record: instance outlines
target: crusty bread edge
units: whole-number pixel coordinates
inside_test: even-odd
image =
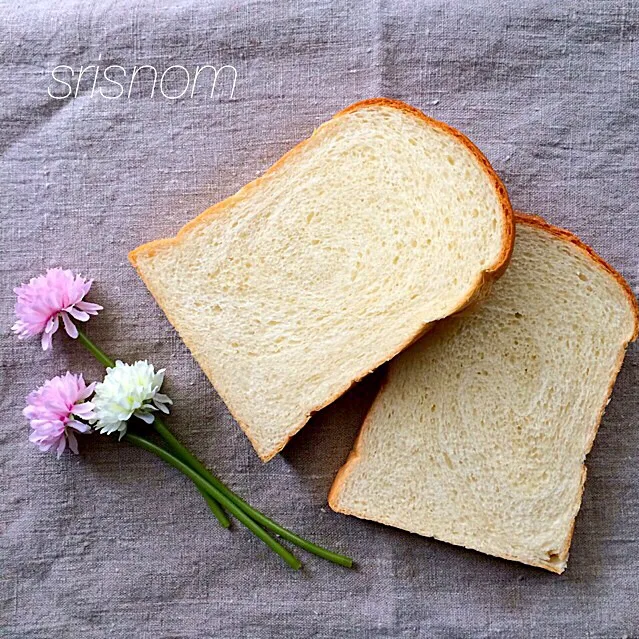
[[[534,227],[543,229],[558,238],[568,241],[576,246],[586,254],[605,271],[615,279],[627,298],[630,305],[633,309],[635,320],[634,331],[628,343],[635,341],[639,335],[639,303],[631,287],[621,274],[596,253],[594,249],[585,243],[577,236],[568,230],[557,227],[549,223],[540,216],[517,211],[514,216],[517,223],[524,223]]]
[[[610,399],[615,382],[624,360],[626,350],[630,342],[635,341],[639,333],[639,304],[631,288],[623,276],[598,255],[593,249],[569,231],[552,225],[539,216],[519,212],[515,212],[515,222],[543,229],[558,238],[569,242],[581,250],[606,272],[613,277],[622,289],[633,311],[634,319],[634,329],[630,338],[622,344],[611,377],[605,400],[586,442],[584,457],[590,452],[607,405]],[[348,509],[340,508],[338,501],[344,483],[360,459],[363,436],[368,427],[372,416],[381,398],[391,372],[387,371],[386,375],[360,429],[353,447],[346,461],[337,473],[328,495],[328,504],[333,511],[366,519],[370,519]],[[581,506],[587,471],[585,462],[582,467],[582,474],[579,492],[574,506],[575,512],[569,533],[563,546],[555,557],[553,563],[526,561],[520,558],[496,552],[489,554],[509,560],[517,561],[529,565],[546,569],[560,575],[565,569],[575,526],[576,518]],[[392,522],[378,518],[373,521],[393,526]]]
[[[499,198],[504,220],[504,245],[494,265],[480,273],[471,294],[458,305],[451,314],[459,311],[483,296],[483,290],[504,273],[512,254],[515,230],[513,211],[505,187],[485,156],[467,137],[449,125],[429,117],[419,110],[403,102],[386,98],[374,98],[358,102],[337,113],[333,119],[367,107],[382,107],[395,108],[421,120],[428,125],[439,129],[451,135],[467,148],[488,174]],[[139,268],[138,259],[142,254],[151,257],[160,249],[178,243],[185,233],[199,226],[212,216],[224,214],[228,211],[228,206],[244,198],[272,173],[293,159],[306,146],[316,133],[315,131],[310,137],[302,141],[286,153],[259,177],[246,185],[233,195],[207,209],[180,229],[175,237],[159,239],[142,245],[131,251],[128,256],[131,263],[175,329],[180,333],[171,315],[161,303],[159,292],[154,289]],[[424,325],[398,348],[384,356],[372,367],[357,374],[328,400],[308,410],[304,419],[268,451],[261,451],[250,434],[250,426],[238,419],[237,412],[216,385],[212,372],[200,364],[205,373],[227,406],[229,411],[250,441],[262,461],[267,462],[282,450],[288,442],[308,421],[312,415],[333,402],[364,377],[422,337],[430,328],[432,322]],[[185,336],[180,335],[190,351],[196,351]]]
[[[501,252],[494,266],[484,271],[484,275],[491,279],[496,279],[503,274],[507,267],[513,250],[515,232],[514,213],[505,186],[488,160],[478,147],[465,135],[450,125],[427,116],[420,110],[401,101],[387,98],[374,98],[358,102],[337,113],[334,117],[338,117],[371,106],[384,106],[397,109],[424,121],[429,125],[438,128],[456,139],[464,145],[481,165],[489,176],[498,195],[504,216],[504,222],[505,242]],[[478,284],[477,289],[481,287],[483,281]]]

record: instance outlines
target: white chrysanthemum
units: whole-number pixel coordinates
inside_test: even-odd
[[[167,414],[169,413],[168,404],[172,404],[172,400],[167,396],[159,392],[164,379],[164,369],[155,372],[153,366],[146,361],[137,361],[132,365],[126,364],[118,360],[114,368],[108,368],[104,381],[96,385],[93,400],[95,418],[91,422],[95,429],[104,434],[120,433],[120,439],[126,433],[128,420],[134,416],[149,424],[154,420],[153,411],[159,410]]]

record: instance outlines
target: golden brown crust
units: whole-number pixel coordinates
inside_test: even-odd
[[[389,373],[387,370],[377,393],[367,413],[351,450],[344,465],[339,469],[328,494],[328,503],[332,510],[346,514],[361,517],[347,509],[338,508],[337,500],[345,481],[359,460],[361,454],[360,451],[362,444],[364,435],[368,428],[374,412],[381,401],[382,396],[389,379]]]
[[[639,304],[630,286],[623,276],[610,265],[578,237],[568,230],[553,226],[541,217],[536,215],[516,211],[515,216],[516,222],[543,229],[556,237],[567,241],[576,246],[585,253],[617,281],[624,293],[633,309],[635,320],[635,326],[630,342],[635,341],[639,334]]]
[[[456,139],[465,146],[482,166],[490,177],[494,187],[498,194],[504,215],[505,240],[502,252],[494,266],[484,272],[495,280],[504,272],[508,265],[513,249],[515,232],[514,213],[505,186],[486,157],[473,142],[458,130],[443,122],[431,118],[418,109],[401,101],[388,98],[373,98],[355,103],[339,112],[333,117],[338,117],[368,107],[387,107],[394,108],[409,114],[423,121],[430,126],[438,128]]]
[[[419,110],[403,102],[384,98],[375,98],[356,103],[337,113],[332,120],[358,110],[373,107],[385,107],[397,109],[419,119],[432,127],[438,128],[462,143],[473,155],[489,176],[498,195],[503,214],[504,228],[504,241],[502,250],[495,263],[480,275],[471,294],[452,312],[458,312],[477,299],[485,288],[504,273],[511,256],[514,242],[514,215],[505,187],[484,155],[466,136],[448,125],[427,116]],[[213,216],[228,214],[228,206],[242,199],[257,188],[276,171],[294,158],[315,137],[315,133],[285,154],[262,175],[242,188],[235,194],[209,208],[181,228],[175,237],[156,240],[140,246],[129,253],[129,259],[143,281],[176,330],[177,326],[161,302],[158,294],[144,277],[138,263],[141,254],[151,257],[163,248],[178,243],[185,233],[195,228]],[[237,418],[237,413],[229,402],[219,391],[211,372],[202,367],[205,373],[220,395],[231,413],[249,439],[263,461],[267,462],[283,449],[292,436],[296,434],[308,421],[311,415],[333,402],[358,381],[422,337],[432,324],[425,325],[393,352],[380,359],[373,367],[361,372],[329,399],[309,410],[304,420],[298,425],[274,448],[266,452],[259,452],[255,442],[251,437],[248,426]],[[195,350],[189,339],[181,334],[182,339],[191,351]]]
[[[595,423],[587,438],[584,456],[588,454],[592,447],[607,405],[610,399],[617,376],[622,366],[628,344],[637,338],[639,331],[639,304],[630,286],[620,273],[611,266],[590,247],[569,231],[551,225],[539,216],[518,212],[515,216],[517,222],[542,229],[557,237],[573,244],[585,253],[599,266],[615,279],[622,289],[630,304],[633,309],[634,321],[634,329],[629,341],[624,343],[621,348],[611,375],[611,379],[606,394],[605,399]],[[584,462],[579,494],[576,503],[576,512],[567,539],[558,556],[559,560],[566,561],[574,532],[576,517],[580,508],[587,472]]]
[[[591,449],[602,418],[613,389],[616,378],[621,368],[628,344],[637,338],[639,326],[639,305],[629,285],[621,275],[592,249],[571,232],[552,225],[539,216],[519,212],[515,212],[514,218],[516,223],[539,228],[562,240],[569,242],[581,250],[598,265],[616,280],[624,292],[633,310],[634,318],[634,331],[628,342],[623,344],[614,367],[604,403],[587,440],[584,457]],[[345,481],[359,460],[363,438],[377,405],[381,400],[384,389],[388,382],[388,372],[365,418],[354,445],[345,463],[339,470],[329,491],[328,502],[333,511],[366,519],[361,515],[338,506],[337,500]],[[577,515],[580,509],[587,471],[585,463],[583,465],[579,493],[575,502],[576,508],[571,527],[564,544],[555,557],[558,565],[550,563],[526,561],[507,555],[494,555],[507,559],[543,568],[559,575],[564,571],[574,531]]]

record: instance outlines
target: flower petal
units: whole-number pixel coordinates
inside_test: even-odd
[[[154,402],[159,403],[173,404],[173,402],[167,395],[160,393],[156,393],[154,397]]]
[[[44,331],[51,334],[55,333],[59,327],[59,319],[57,314],[49,318],[45,326]]]
[[[61,315],[66,333],[72,338],[75,339],[78,337],[78,330],[71,320],[67,312],[63,312],[59,314]]]
[[[84,322],[90,320],[90,316],[88,313],[81,310],[73,306],[68,307],[63,310],[65,311],[74,318],[80,321]]]
[[[42,349],[45,351],[50,350],[52,347],[52,334],[50,333],[43,332],[42,334],[41,341]]]
[[[93,416],[92,412],[93,406],[91,402],[82,403],[87,388],[82,375],[74,375],[68,372],[64,375],[58,376],[46,381],[43,385],[28,395],[26,399],[27,406],[22,412],[28,420],[32,429],[29,440],[36,445],[43,451],[54,449],[59,457],[65,449],[68,437],[70,448],[73,440],[72,429],[82,433],[90,430],[88,425],[78,420],[73,413],[77,411],[85,420]],[[47,335],[50,339],[52,333],[43,333]]]
[[[69,447],[74,454],[79,454],[78,443],[76,438],[72,431],[67,431],[66,435],[67,435]]]
[[[158,392],[164,375],[163,370],[156,373],[153,366],[146,361],[137,361],[132,364],[126,364],[117,359],[113,368],[107,368],[107,373],[103,381],[97,384],[91,402],[94,406],[94,416],[89,420],[99,432],[110,433],[115,431],[126,432],[126,423],[133,415],[148,424],[152,423],[154,419],[153,412],[160,410],[166,413],[166,404],[172,403],[169,397]]]
[[[154,415],[153,414],[140,411],[135,411],[133,414],[134,416],[143,421],[147,424],[149,424],[153,423],[154,419]]]
[[[46,273],[30,279],[27,283],[13,289],[16,296],[15,311],[18,320],[11,329],[21,340],[45,332],[51,335],[58,329],[58,314],[66,312],[80,321],[86,321],[90,314],[94,315],[103,308],[99,305],[84,301],[84,297],[90,289],[93,282],[62,268],[47,269]],[[51,340],[48,336],[42,340],[43,349],[48,350],[51,346]],[[65,321],[65,327],[71,336],[74,332]]]
[[[91,429],[89,425],[83,422],[76,420],[72,420],[66,423],[66,427],[67,429],[71,428],[81,433],[85,433],[90,432]]]
[[[75,304],[75,307],[92,315],[98,314],[98,311],[103,310],[102,306],[98,304],[87,302],[83,300]]]
[[[57,458],[59,459],[66,447],[66,440],[64,436],[65,435],[62,435],[59,440],[57,447],[56,446]]]
[[[90,402],[82,402],[84,403],[75,404],[72,409],[72,414],[84,419],[88,419],[92,416],[94,405]]]
[[[78,398],[84,400],[88,398],[93,393],[96,386],[97,382],[90,383],[86,388],[79,393]],[[84,384],[84,380],[81,375],[81,383]],[[91,404],[92,408],[94,406]]]

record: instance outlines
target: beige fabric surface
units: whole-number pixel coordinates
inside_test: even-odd
[[[183,223],[254,178],[333,113],[356,100],[383,95],[406,101],[462,130],[484,151],[506,183],[514,206],[572,230],[620,270],[637,292],[639,207],[637,203],[639,88],[637,44],[639,5],[634,1],[429,2],[206,2],[195,0],[96,3],[64,1],[2,4],[0,39],[2,185],[0,243],[1,511],[1,635],[17,639],[131,637],[138,639],[236,637],[639,637],[639,350],[631,347],[588,463],[589,476],[567,571],[562,577],[330,512],[325,501],[329,486],[347,454],[381,377],[377,372],[314,418],[274,461],[264,466],[128,263],[126,253],[141,242],[175,233]],[[56,335],[53,354],[43,354],[36,342],[20,343],[11,335],[13,286],[57,264],[96,279],[89,299],[106,308],[86,329],[108,353],[131,360],[146,357],[167,370],[166,389],[175,402],[170,425],[229,485],[291,529],[354,556],[359,566],[352,572],[306,556],[304,572],[293,573],[239,525],[229,533],[218,528],[191,484],[152,457],[99,437],[82,438],[80,457],[43,455],[27,442],[28,428],[21,414],[25,394],[47,378],[70,369],[96,380],[101,368],[70,342]],[[57,100],[47,95],[55,65],[99,65],[154,65],[161,72],[171,65],[234,65],[238,75],[233,98],[223,77],[212,100],[199,93],[176,100],[149,94],[149,79],[134,86],[131,96],[111,100],[93,94],[89,79],[75,98]]]

